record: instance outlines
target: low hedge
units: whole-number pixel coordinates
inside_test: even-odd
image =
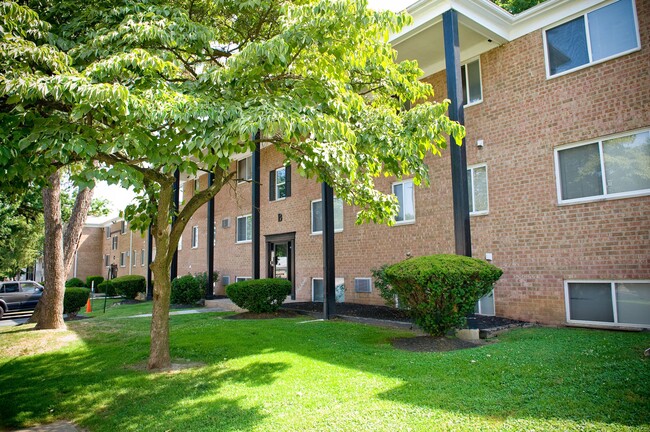
[[[188,274],[184,276],[174,279],[171,284],[171,304],[194,304],[202,298],[205,291],[201,286],[199,280],[194,276]]]
[[[101,276],[95,275],[97,276],[89,276],[86,278],[86,282],[85,286],[88,288],[92,288],[94,287],[96,293],[97,291],[98,293],[97,288],[104,280],[105,279]]]
[[[71,278],[65,282],[65,287],[84,287],[85,285],[83,281],[81,279],[77,278]]]
[[[74,318],[77,314],[81,308],[85,306],[89,298],[90,294],[90,289],[86,288],[74,287],[70,287],[65,289],[64,296],[64,313],[68,314],[68,318]]]
[[[121,276],[114,279],[110,280],[111,285],[113,286],[117,294],[128,299],[135,299],[138,293],[142,292],[146,292],[146,279],[144,276],[136,275],[124,275],[126,276]]]
[[[502,276],[502,270],[493,265],[478,259],[456,255],[433,255],[409,259],[385,268],[385,275],[393,290],[397,293],[400,303],[407,306],[415,322],[425,331],[435,336],[441,336],[451,329],[459,327],[463,324],[467,315],[473,312],[476,302],[491,290],[493,285]]]
[[[103,293],[110,297],[116,296],[117,294],[115,287],[110,280],[107,280],[97,285],[96,284],[95,291],[97,293]]]
[[[260,279],[258,280],[248,280],[234,283],[226,286],[226,294],[236,305],[251,312],[258,313],[262,313],[275,312],[280,307],[287,296],[291,294],[291,282],[284,279]]]

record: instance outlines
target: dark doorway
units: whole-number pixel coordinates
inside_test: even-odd
[[[280,278],[289,280],[292,284],[291,298],[295,300],[295,232],[282,234],[264,236],[266,237],[267,278]]]

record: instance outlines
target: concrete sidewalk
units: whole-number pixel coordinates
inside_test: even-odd
[[[244,310],[235,305],[229,298],[222,299],[206,300],[205,305],[206,307],[199,309],[187,309],[176,311],[171,311],[169,315],[181,315],[216,312],[244,312]],[[151,313],[143,314],[128,316],[125,318],[135,318],[152,317]]]
[[[13,432],[81,432],[84,430],[77,427],[72,423],[67,421],[59,421],[54,423],[43,425],[36,426],[29,428],[17,430]]]

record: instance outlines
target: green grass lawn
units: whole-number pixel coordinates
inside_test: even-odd
[[[643,349],[650,347],[650,334],[576,329],[537,328],[518,330],[501,336],[498,342],[472,349],[443,353],[416,353],[394,350],[389,340],[407,333],[346,322],[305,322],[301,319],[258,321],[221,319],[227,314],[209,313],[171,317],[172,356],[178,361],[202,362],[201,366],[177,372],[151,374],[141,369],[148,356],[149,318],[119,319],[115,317],[143,313],[143,305],[111,307],[111,314],[94,313],[95,318],[70,323],[68,332],[35,332],[29,325],[0,329],[0,426],[17,427],[63,419],[72,420],[92,431],[216,431],[257,430],[273,431],[532,430],[650,430],[650,360],[643,357]]]

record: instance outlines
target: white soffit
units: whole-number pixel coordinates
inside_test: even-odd
[[[461,63],[467,61],[498,46],[530,33],[544,28],[572,16],[581,13],[607,0],[548,0],[518,15],[513,15],[497,6],[489,0],[421,0],[407,8],[407,12],[413,17],[413,24],[404,28],[401,32],[390,37],[390,41],[398,52],[398,61],[408,60],[417,60],[424,73],[424,77],[444,69],[445,65],[442,25],[442,14],[451,9],[457,10],[459,18],[459,34]]]

